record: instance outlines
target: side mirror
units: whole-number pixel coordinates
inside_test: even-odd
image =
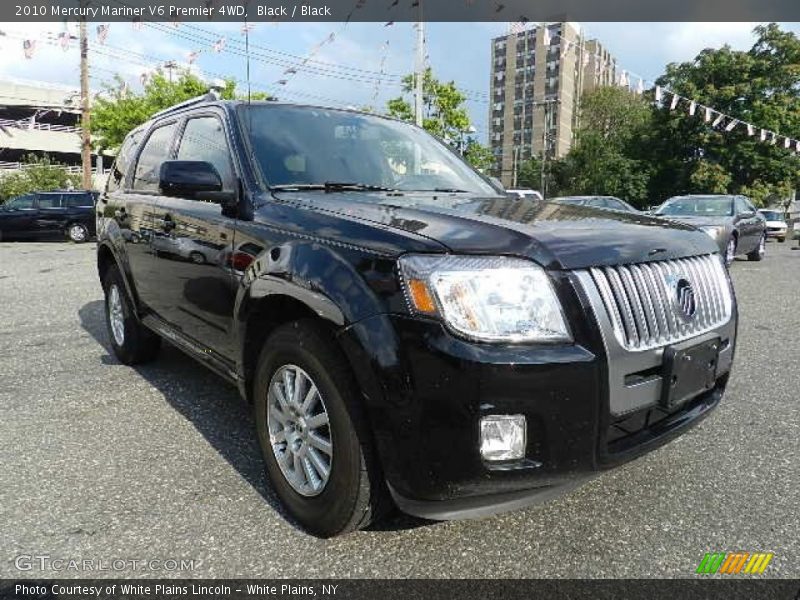
[[[161,194],[167,196],[210,201],[219,203],[226,207],[236,202],[236,195],[232,192],[223,192],[223,182],[217,170],[211,163],[203,161],[192,161],[173,160],[163,162],[160,168],[159,185]]]

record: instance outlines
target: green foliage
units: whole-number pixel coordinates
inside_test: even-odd
[[[727,133],[723,127],[713,128],[699,116],[688,116],[682,103],[677,111],[670,111],[668,106],[653,111],[652,144],[645,150],[654,171],[650,186],[651,195],[660,200],[678,193],[706,191],[701,184],[715,185],[715,189],[735,193],[757,189],[764,198],[771,193],[785,193],[786,189],[800,187],[800,159],[780,144],[776,145],[761,142],[757,136],[750,137],[742,125]],[[739,119],[794,138],[800,138],[800,41],[795,34],[781,30],[776,24],[755,27],[756,41],[749,51],[735,51],[727,46],[702,51],[694,61],[668,65],[665,75],[658,80],[658,84]],[[714,172],[710,171],[710,163],[719,166]]]
[[[149,120],[156,113],[179,103],[204,94],[208,91],[208,84],[188,71],[183,71],[171,80],[162,71],[158,71],[145,83],[142,93],[132,93],[125,85],[121,77],[117,76],[112,84],[107,84],[103,94],[99,96],[93,107],[91,125],[96,147],[100,150],[116,150],[130,131]],[[234,80],[228,80],[221,96],[225,99],[245,99],[247,95],[237,95]],[[251,100],[261,100],[270,99],[269,95],[262,92],[252,92]]]
[[[466,161],[478,170],[484,173],[491,173],[494,169],[496,161],[491,149],[481,144],[474,139],[470,139],[466,144],[463,155]]]
[[[70,174],[59,164],[52,161],[46,156],[27,155],[24,161],[26,168],[18,171],[13,171],[5,175],[0,175],[0,202],[4,202],[11,198],[37,191],[48,191],[58,189],[80,188],[81,184],[81,176],[77,174]]]
[[[701,193],[724,194],[729,188],[733,177],[720,164],[701,159],[696,162],[693,171],[690,176],[691,191]]]

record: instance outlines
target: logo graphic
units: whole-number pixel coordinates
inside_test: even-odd
[[[696,299],[694,289],[691,283],[686,278],[680,278],[675,285],[677,304],[686,319],[689,320],[693,319],[696,313],[697,307]]]
[[[774,553],[750,553],[746,552],[726,553],[718,552],[720,553],[706,553],[696,570],[696,574],[763,574],[774,556]]]

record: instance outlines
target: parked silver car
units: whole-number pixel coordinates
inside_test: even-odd
[[[736,256],[745,255],[752,261],[761,261],[765,255],[766,241],[766,220],[756,209],[747,197],[739,195],[688,195],[672,197],[665,202],[655,211],[655,215],[694,226],[702,230],[716,241],[727,264],[731,264]]]

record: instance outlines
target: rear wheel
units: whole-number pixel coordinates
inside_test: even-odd
[[[161,340],[158,336],[143,326],[134,315],[131,304],[120,275],[116,267],[111,267],[104,279],[106,323],[113,351],[116,356],[123,364],[132,365],[151,361],[156,357],[160,348]]]
[[[189,257],[191,261],[196,264],[205,264],[206,262],[205,256],[201,252],[194,251],[190,253]]]
[[[373,451],[371,437],[359,404],[359,394],[348,365],[325,329],[312,321],[297,321],[280,327],[267,339],[259,360],[254,387],[256,428],[268,476],[276,492],[293,517],[308,531],[321,537],[330,537],[363,528],[379,517],[387,506],[385,485]]]
[[[74,223],[69,225],[67,229],[67,234],[70,240],[76,243],[81,243],[86,242],[89,238],[89,233],[86,227],[79,223]]]
[[[760,261],[764,259],[766,248],[766,236],[762,235],[757,247],[751,252],[747,256],[749,261]]]

